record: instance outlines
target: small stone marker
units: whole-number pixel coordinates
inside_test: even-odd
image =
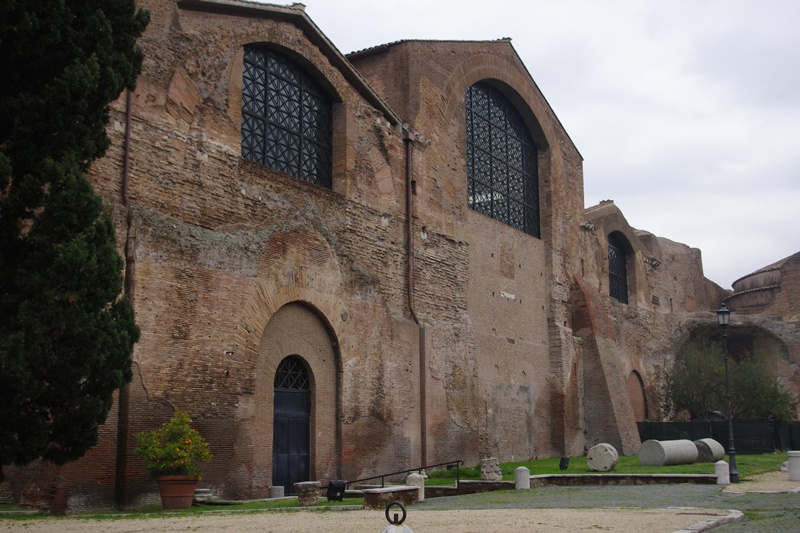
[[[308,481],[304,482],[293,483],[298,499],[299,506],[312,506],[316,505],[319,495],[319,491],[321,485],[319,481]]]
[[[527,467],[521,466],[515,469],[515,489],[530,489],[530,471]]]
[[[619,456],[617,451],[611,444],[601,443],[589,449],[587,453],[587,465],[590,470],[595,471],[610,471],[614,469],[618,461]]]
[[[283,498],[285,493],[285,489],[284,486],[272,486],[269,490],[269,498]]]
[[[789,451],[788,454],[789,459],[788,463],[789,481],[800,481],[800,451]]]
[[[705,438],[703,439],[695,440],[694,443],[698,452],[697,462],[715,462],[724,458],[725,451],[722,445],[717,441],[711,438]]]
[[[716,484],[721,485],[730,485],[729,464],[723,460],[720,460],[715,463]]]
[[[480,460],[481,478],[482,481],[502,481],[502,473],[500,469],[498,458],[485,458]]]
[[[421,474],[417,473],[412,473],[407,476],[406,485],[419,487],[418,496],[417,502],[421,502],[425,500],[425,478]]]

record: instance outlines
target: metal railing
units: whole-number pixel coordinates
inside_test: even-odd
[[[441,466],[452,467],[453,464],[456,469],[456,489],[458,489],[460,478],[460,467],[464,464],[463,460],[455,460],[451,461],[408,469],[369,477],[359,479],[346,482],[348,486],[352,486],[353,484],[371,480],[381,479],[381,488],[385,487],[385,478],[397,475],[415,472],[420,473],[424,470]]]

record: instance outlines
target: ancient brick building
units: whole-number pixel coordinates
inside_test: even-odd
[[[134,506],[153,500],[157,488],[133,453],[135,432],[158,426],[177,408],[187,410],[212,447],[214,459],[206,468],[203,485],[229,498],[266,497],[271,486],[307,479],[349,479],[450,460],[494,456],[505,460],[580,454],[595,442],[610,442],[623,454],[635,453],[640,443],[635,423],[648,417],[647,387],[651,374],[695,328],[715,324],[714,309],[729,294],[703,277],[700,251],[630,227],[612,201],[584,210],[582,158],[509,41],[400,41],[344,56],[298,5],[286,7],[231,0],[140,0],[153,19],[140,43],[146,58],[135,92],[115,103],[109,131],[114,146],[92,169],[93,183],[114,211],[127,282],[143,334],[134,352],[134,381],[122,391],[96,448],[80,461],[57,470],[41,465],[16,472],[16,495],[59,492],[72,509],[113,505]]]

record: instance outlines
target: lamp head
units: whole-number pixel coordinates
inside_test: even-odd
[[[729,325],[731,311],[727,307],[725,303],[723,302],[720,307],[717,311],[718,322],[720,326],[725,327]]]

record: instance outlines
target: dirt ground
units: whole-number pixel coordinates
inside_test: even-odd
[[[594,510],[552,509],[507,509],[485,510],[433,511],[414,512],[412,507],[404,524],[417,533],[475,533],[520,531],[531,532],[559,532],[590,531],[671,533],[706,519],[727,515],[727,511],[680,509],[655,510],[607,509]],[[380,533],[388,526],[383,511],[356,510],[352,511],[308,512],[300,511],[207,514],[188,517],[99,520],[83,519],[54,519],[16,522],[0,521],[0,531],[22,531],[42,533],[112,533],[165,532],[255,532],[264,533],[351,532]]]
[[[538,533],[553,532],[600,531],[624,533],[673,533],[708,521],[705,526],[735,520],[741,517],[741,513],[726,510],[682,508],[656,509],[509,509],[426,511],[410,507],[405,525],[416,533],[476,533],[521,531]],[[105,519],[71,518],[55,518],[24,520],[0,520],[0,532],[75,533],[113,533],[166,532],[190,532],[329,533],[381,533],[388,526],[383,511],[365,510],[335,511],[212,512],[189,516],[138,516],[134,518],[117,517]],[[786,472],[774,472],[726,488],[731,492],[781,492],[800,491],[800,483],[789,481]],[[706,529],[702,526],[694,531]]]

